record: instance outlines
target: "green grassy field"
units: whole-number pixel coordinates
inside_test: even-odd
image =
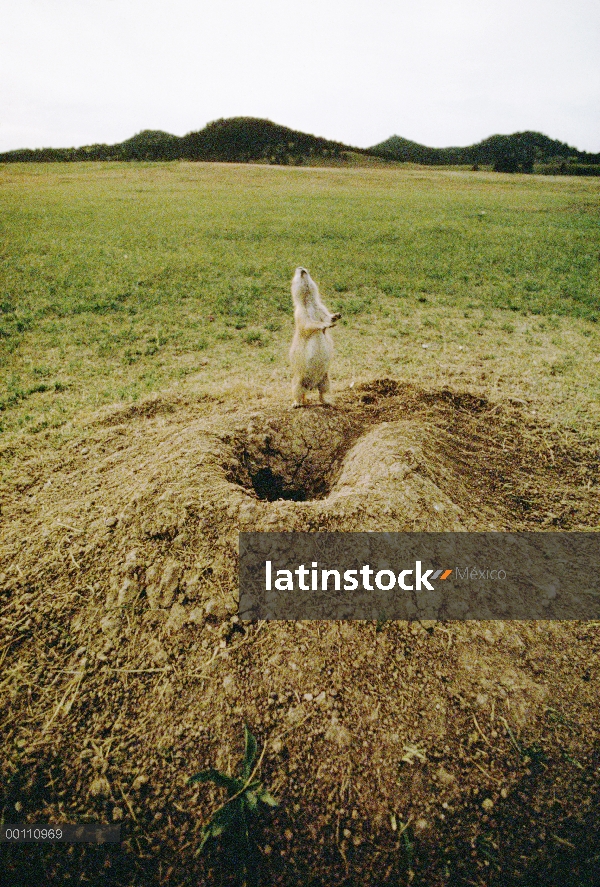
[[[343,378],[356,363],[356,346],[350,347],[349,330],[365,336],[365,360],[384,373],[415,362],[410,340],[470,344],[474,330],[485,330],[485,346],[477,358],[491,360],[507,349],[522,357],[538,332],[550,350],[540,363],[553,376],[569,374],[577,362],[570,333],[597,355],[600,308],[600,181],[421,169],[307,169],[192,163],[7,165],[0,169],[2,234],[0,317],[0,420],[4,431],[17,432],[60,428],[80,412],[118,401],[131,401],[185,380],[230,378],[286,379],[286,351],[291,329],[289,282],[297,264],[308,266],[331,307],[344,313],[344,326],[338,334],[339,378]],[[378,346],[366,342],[376,333]]]

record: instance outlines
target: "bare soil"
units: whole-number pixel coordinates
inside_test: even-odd
[[[407,623],[241,622],[236,615],[238,531],[243,530],[437,531],[458,530],[596,530],[600,523],[598,444],[569,429],[538,425],[511,399],[491,401],[464,391],[430,390],[382,379],[341,392],[334,407],[291,410],[272,399],[245,405],[232,397],[160,398],[95,416],[82,440],[25,457],[18,478],[0,488],[2,515],[1,614],[2,786],[4,822],[122,821],[124,841],[120,849],[84,845],[2,848],[5,883],[220,884],[233,878],[220,854],[196,857],[200,829],[223,798],[218,790],[205,785],[186,787],[186,778],[204,767],[235,771],[247,723],[264,751],[260,776],[280,805],[257,820],[260,884],[587,885],[598,884],[600,737],[598,722],[599,635],[596,623],[520,622]]]

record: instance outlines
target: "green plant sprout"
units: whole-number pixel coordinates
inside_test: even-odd
[[[228,798],[213,814],[208,823],[202,827],[201,839],[196,855],[203,852],[208,842],[221,837],[226,843],[232,855],[232,860],[242,872],[249,883],[255,875],[256,857],[250,830],[252,817],[259,814],[259,804],[274,808],[278,803],[255,776],[260,767],[266,749],[265,745],[256,766],[257,741],[245,724],[244,728],[245,746],[240,775],[236,778],[213,768],[201,771],[188,779],[188,784],[212,782],[227,791]]]

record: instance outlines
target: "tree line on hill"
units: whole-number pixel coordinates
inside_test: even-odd
[[[192,161],[261,162],[276,164],[300,164],[314,158],[340,158],[348,151],[368,153],[365,149],[350,148],[340,143],[299,132],[266,120],[251,118],[231,118],[210,123],[202,130],[178,137],[165,132],[146,130],[117,145],[96,144],[79,148],[59,149],[23,149],[0,154],[0,162],[109,160],[140,161],[188,160]]]
[[[97,144],[76,148],[21,149],[0,154],[0,162],[143,161],[187,160],[194,161],[256,162],[300,165],[307,162],[348,159],[349,153],[366,155],[384,160],[432,165],[468,165],[474,168],[485,166],[499,172],[543,172],[559,174],[600,175],[600,155],[583,152],[536,132],[524,132],[511,135],[495,135],[467,148],[432,148],[395,136],[371,148],[360,149],[290,129],[267,120],[242,117],[218,120],[209,124],[202,130],[179,137],[165,132],[146,130],[121,143],[113,145]]]
[[[371,152],[385,159],[431,165],[469,165],[473,167],[487,166],[498,172],[522,173],[545,172],[590,175],[600,175],[600,155],[580,151],[568,145],[537,132],[526,131],[509,135],[494,135],[469,147],[432,148],[395,136],[373,147]]]

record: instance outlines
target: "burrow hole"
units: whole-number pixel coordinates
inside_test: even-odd
[[[280,428],[268,423],[259,428],[254,427],[234,435],[231,441],[231,458],[224,467],[229,481],[241,487],[262,501],[284,500],[302,502],[325,498],[329,493],[338,473],[345,455],[361,432],[355,417],[327,416],[323,413],[304,415],[285,416],[286,428]]]

